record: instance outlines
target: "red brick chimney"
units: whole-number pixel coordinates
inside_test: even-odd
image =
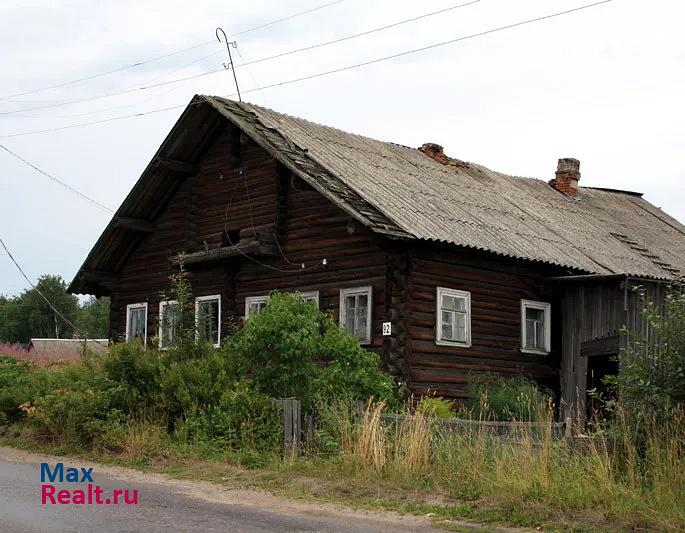
[[[444,152],[441,145],[434,143],[424,143],[418,150],[422,152],[429,157],[444,165],[466,169],[470,167],[468,163],[455,158],[448,157]]]
[[[558,166],[555,179],[554,179],[549,182],[552,187],[565,194],[572,196],[577,194],[579,180],[581,175],[579,169],[580,164],[579,160],[572,158],[564,158],[558,160]]]

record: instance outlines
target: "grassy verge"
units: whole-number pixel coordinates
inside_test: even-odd
[[[338,456],[329,458],[307,457],[286,461],[274,456],[259,456],[246,452],[219,452],[196,445],[180,444],[153,430],[140,425],[118,453],[103,451],[94,452],[77,446],[51,443],[32,435],[30,430],[16,426],[4,432],[0,443],[28,450],[79,457],[101,463],[135,468],[145,471],[165,474],[175,478],[209,481],[231,488],[261,489],[283,496],[306,500],[344,504],[357,509],[385,510],[418,515],[429,515],[436,526],[462,531],[462,526],[448,524],[449,520],[465,520],[481,524],[516,526],[535,529],[539,527],[546,531],[614,531],[656,526],[638,511],[621,515],[602,505],[564,509],[540,498],[519,498],[514,495],[470,494],[468,488],[439,486],[429,475],[412,475],[390,470],[379,471],[368,468],[362,461]],[[672,528],[662,522],[660,529],[678,529],[677,524]]]

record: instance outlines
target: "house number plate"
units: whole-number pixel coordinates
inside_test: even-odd
[[[382,332],[383,336],[390,336],[391,334],[391,322],[383,322],[382,327]]]

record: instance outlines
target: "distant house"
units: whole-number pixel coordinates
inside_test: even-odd
[[[104,354],[108,343],[108,339],[90,339],[86,341],[79,339],[32,338],[27,347],[29,355],[44,361],[56,361],[60,360],[71,361],[80,359],[83,355],[85,350],[94,354]]]
[[[562,416],[584,416],[587,389],[596,385],[604,374],[616,371],[612,359],[626,340],[622,327],[643,328],[634,285],[644,285],[658,301],[666,285],[685,271],[685,226],[633,192],[579,186],[579,161],[561,158],[552,181],[515,177],[446,156],[439,145],[427,143],[418,149],[370,139],[252,105],[209,96],[195,96],[93,248],[69,288],[70,292],[112,296],[110,336],[114,341],[139,337],[164,347],[174,332],[170,327],[161,332],[159,316],[173,317],[174,302],[160,301],[160,292],[169,288],[168,276],[177,269],[179,251],[184,253],[198,312],[211,317],[203,333],[218,346],[228,319],[258,313],[273,290],[299,292],[339,318],[341,324],[367,348],[380,353],[385,369],[406,381],[413,391],[465,399],[469,382],[497,375],[526,374],[555,390],[564,403]]]

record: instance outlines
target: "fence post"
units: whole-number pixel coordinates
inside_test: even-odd
[[[296,398],[286,398],[279,401],[283,408],[283,424],[284,452],[285,458],[288,459],[298,455],[300,449],[301,439],[301,429],[300,425],[301,409],[300,401]]]
[[[565,420],[565,428],[564,435],[567,439],[568,438],[572,437],[573,422],[571,417],[566,417]]]

